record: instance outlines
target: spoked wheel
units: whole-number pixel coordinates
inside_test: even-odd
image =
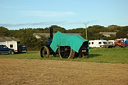
[[[40,52],[42,58],[46,57],[47,59],[49,57],[50,51],[49,53],[49,48],[47,46],[43,46]]]
[[[68,46],[60,46],[59,49],[59,54],[60,58],[65,58],[72,59],[74,57],[75,53],[75,51],[71,48]]]

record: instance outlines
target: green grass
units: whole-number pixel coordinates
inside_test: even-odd
[[[107,63],[117,63],[128,64],[128,48],[97,48],[93,49],[89,49],[91,50],[89,57],[90,58],[81,58],[77,57],[79,58],[69,59],[60,59],[59,56],[55,57],[54,58],[51,54],[49,58],[41,58],[40,56],[40,52],[38,51],[29,51],[26,53],[21,54],[9,55],[0,55],[0,58],[9,58],[24,59],[36,59],[51,60],[59,60],[74,61],[88,62],[92,62]]]
[[[83,59],[83,60],[79,58],[78,59],[74,59],[76,60],[90,62],[99,62],[103,63],[101,62],[106,63],[117,63],[128,64],[128,48],[106,48],[108,49],[104,48],[94,48],[96,49],[91,49],[91,54],[90,52],[89,58],[85,59]]]

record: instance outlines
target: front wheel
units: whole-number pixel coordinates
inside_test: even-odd
[[[41,49],[40,53],[42,58],[46,57],[47,59],[49,57],[50,51],[49,53],[49,48],[47,46],[43,46]]]
[[[10,51],[9,55],[10,54],[13,55],[14,53],[14,51]]]

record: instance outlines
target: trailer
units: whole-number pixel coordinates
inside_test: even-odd
[[[104,48],[108,47],[107,48],[111,45],[110,42],[109,40],[109,42],[106,40],[89,40],[89,47],[92,48],[103,48],[106,47]]]
[[[57,56],[55,55],[59,54],[60,58],[66,58],[71,59],[75,57],[81,56],[82,57],[88,57],[90,51],[89,48],[88,44],[88,40],[85,39],[79,35],[75,35],[62,33],[58,31],[58,32],[54,34],[54,37],[53,34],[53,28],[50,28],[50,39],[46,42],[46,46],[43,46],[40,51],[40,54],[42,58],[45,57],[49,57],[49,55]]]

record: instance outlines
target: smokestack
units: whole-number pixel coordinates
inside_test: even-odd
[[[50,27],[50,39],[52,42],[53,36],[53,27]]]

